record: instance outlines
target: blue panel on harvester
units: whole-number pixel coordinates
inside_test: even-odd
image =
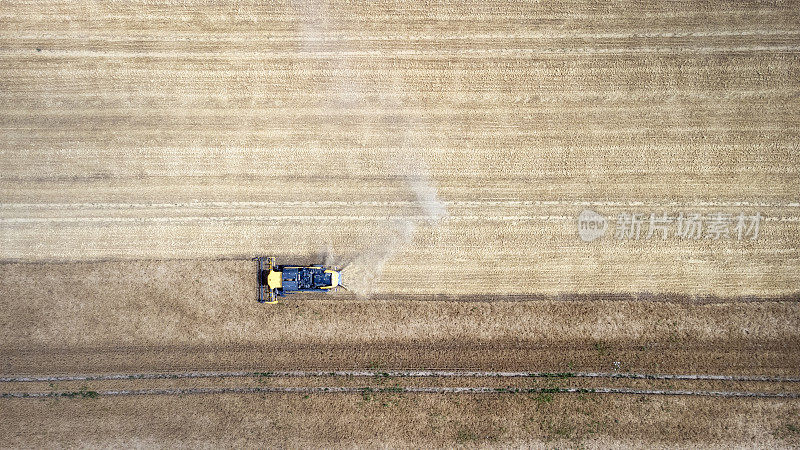
[[[314,267],[295,267],[289,268],[283,267],[282,288],[283,292],[295,291],[316,290],[325,287],[331,287],[331,273],[325,273],[324,268]]]
[[[260,303],[267,301],[274,303],[277,297],[288,293],[310,291],[326,291],[340,286],[341,280],[341,274],[337,271],[318,266],[282,266],[274,264],[274,258],[254,258],[258,262],[259,298]]]

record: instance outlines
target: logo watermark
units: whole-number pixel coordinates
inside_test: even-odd
[[[590,210],[583,210],[578,217],[578,231],[581,239],[587,242],[589,242],[601,237],[604,235],[608,226],[608,223],[605,217],[594,211]]]
[[[670,215],[665,212],[636,213],[622,212],[614,218],[613,238],[620,241],[631,240],[669,239],[688,240],[754,240],[758,238],[763,216],[757,212],[752,215],[746,215],[743,211],[738,214],[720,213],[721,212],[707,214],[680,212],[675,215]],[[578,215],[578,234],[583,241],[590,242],[605,235],[611,221],[603,215],[587,208]]]

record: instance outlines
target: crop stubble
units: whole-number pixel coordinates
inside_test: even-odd
[[[4,19],[0,59],[2,154],[0,161],[0,260],[249,256],[307,254],[329,245],[337,253],[354,254],[387,237],[393,218],[416,222],[416,234],[395,253],[374,291],[392,293],[519,293],[680,291],[692,294],[745,295],[785,294],[800,285],[797,266],[798,216],[798,34],[796,8],[741,5],[711,12],[686,4],[671,7],[643,4],[625,11],[607,12],[586,4],[529,5],[475,4],[397,11],[383,2],[369,7],[277,5],[234,11],[192,4],[164,9],[95,5],[87,15],[80,3],[34,4],[12,2]],[[768,218],[755,242],[606,241],[585,246],[576,236],[575,218],[585,206],[614,218],[619,212],[761,213]],[[447,208],[448,216],[430,225],[408,181],[426,167],[430,185]]]
[[[736,3],[702,8],[691,2],[647,3],[611,10],[581,2],[515,3],[487,2],[403,8],[388,3],[260,6],[170,2],[141,4],[13,1],[4,4],[0,27],[0,256],[3,374],[218,369],[453,367],[519,370],[637,370],[645,372],[798,375],[799,191],[798,141],[800,20],[796,5]],[[305,407],[297,396],[102,399],[85,405],[7,400],[3,434],[14,445],[36,445],[66,438],[85,445],[109,443],[91,423],[120,430],[119,444],[163,442],[176,426],[193,431],[178,442],[212,444],[236,427],[274,427],[258,444],[305,436],[308,445],[327,445],[349,436],[364,444],[378,443],[375,436],[354,429],[376,430],[391,443],[525,443],[537,439],[577,439],[597,444],[640,442],[655,429],[656,442],[792,442],[796,403],[775,400],[653,399],[650,407],[630,397],[595,400],[601,413],[639,412],[598,426],[588,419],[569,429],[539,413],[530,397],[406,396],[390,414],[356,396],[329,397],[313,394]],[[280,306],[264,309],[253,303],[253,266],[241,258],[265,254],[310,262],[325,249],[346,260],[396,236],[398,221],[413,224],[413,233],[393,250],[370,302],[346,296],[298,297]],[[579,241],[574,220],[585,207],[613,217],[620,213],[760,213],[766,217],[757,241]],[[439,200],[448,215],[434,222],[420,198]],[[580,400],[558,396],[558,405],[582,418]],[[62,431],[44,436],[38,427],[55,416]],[[310,420],[306,408],[336,421]],[[443,410],[422,420],[422,407]],[[714,421],[719,410],[730,412],[728,421]]]

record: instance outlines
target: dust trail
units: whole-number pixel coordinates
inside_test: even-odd
[[[413,222],[404,220],[400,220],[395,223],[389,234],[373,241],[373,245],[345,261],[341,270],[343,286],[348,290],[363,298],[369,297],[374,291],[375,287],[381,276],[386,263],[401,249],[411,243],[415,229]]]
[[[390,96],[397,99],[386,105],[377,118],[383,122],[386,133],[385,142],[391,150],[386,161],[386,173],[404,181],[415,200],[414,204],[421,209],[429,225],[434,225],[447,215],[446,206],[439,200],[436,188],[431,181],[430,171],[419,150],[425,139],[424,127],[417,123],[412,123],[402,114],[393,112],[405,106],[399,96]],[[388,216],[387,226],[380,229],[371,238],[370,244],[354,255],[336,255],[333,249],[334,243],[329,243],[325,253],[325,265],[341,270],[343,286],[363,299],[373,293],[386,265],[398,252],[412,243],[415,231],[419,225],[415,220],[404,216]],[[333,39],[327,39],[324,44],[329,52],[338,53],[331,63],[350,76],[341,78],[327,84],[327,96],[333,101],[328,106],[340,109],[354,109],[365,97],[362,86],[376,81],[359,78],[358,71],[347,70],[358,66],[358,62],[352,60],[345,45]],[[323,2],[301,2],[296,5],[302,19],[299,30],[302,46],[310,51],[318,51],[322,44],[320,38],[336,36],[337,25]],[[406,88],[401,78],[389,76],[381,90],[387,93],[404,93]]]
[[[410,148],[409,151],[400,153],[398,159],[398,166],[404,168],[405,172],[404,177],[409,187],[413,193],[416,201],[421,207],[427,218],[429,223],[434,224],[439,220],[447,216],[447,209],[444,203],[439,200],[437,190],[433,185],[430,178],[429,168],[420,155],[416,157]]]
[[[411,244],[417,227],[421,225],[408,217],[398,216],[392,218],[388,233],[374,238],[368,248],[363,249],[360,253],[338,265],[341,269],[343,287],[362,298],[367,298],[374,292],[387,262],[400,251]],[[422,210],[428,226],[436,226],[439,220],[447,217],[447,209],[443,202],[439,200],[437,191],[430,179],[429,169],[420,155],[416,155],[408,137],[404,137],[403,142],[395,146],[398,150],[388,162],[399,178],[403,179],[414,198],[414,204]],[[416,128],[408,125],[407,130]]]

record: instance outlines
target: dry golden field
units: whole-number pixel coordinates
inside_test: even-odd
[[[447,447],[451,446],[618,447],[789,447],[800,443],[800,4],[789,1],[749,2],[630,1],[599,5],[589,1],[335,2],[0,0],[0,310],[0,447],[115,446]],[[341,269],[348,291],[288,297],[279,305],[258,305],[253,256],[276,255],[281,263],[327,263]],[[586,209],[607,218],[606,235],[587,243],[579,232],[578,216]],[[703,216],[699,240],[676,235],[694,213]],[[628,215],[641,217],[641,235],[622,235]],[[665,239],[655,225],[666,214]]]

